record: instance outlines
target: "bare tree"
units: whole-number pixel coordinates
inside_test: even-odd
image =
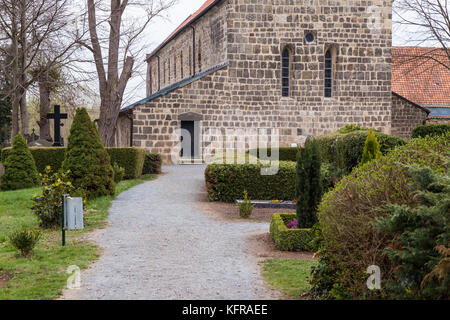
[[[63,61],[67,60],[75,51],[78,44],[77,38],[73,39],[75,32],[69,31],[73,29],[73,13],[69,11],[72,0],[0,0],[0,54],[8,58],[8,64],[1,66],[3,72],[7,75],[10,85],[10,90],[6,93],[11,97],[12,105],[12,121],[11,125],[12,137],[20,132],[26,135],[29,130],[29,124],[27,104],[27,90],[45,74]],[[38,72],[32,72],[36,67],[40,62],[41,66]],[[52,50],[48,48],[58,48],[58,50]]]
[[[410,35],[407,41],[415,45],[420,46],[425,45],[435,47],[434,49],[417,51],[409,57],[402,57],[405,63],[416,62],[420,64],[430,62],[435,65],[438,64],[450,70],[450,52],[449,48],[450,42],[450,4],[449,0],[397,0],[394,4],[394,9],[395,19],[397,26],[406,28],[406,30]]]
[[[115,146],[115,136],[116,126],[126,87],[135,69],[135,60],[142,54],[143,45],[137,45],[145,29],[154,18],[160,15],[175,4],[177,0],[151,0],[134,2],[126,0],[110,0],[109,5],[105,5],[103,1],[87,0],[87,17],[90,39],[90,45],[87,41],[81,42],[92,53],[98,77],[99,90],[101,98],[99,126],[99,132],[105,146]],[[140,19],[125,19],[124,13],[127,9],[146,14]],[[109,51],[107,57],[103,54],[105,50]]]

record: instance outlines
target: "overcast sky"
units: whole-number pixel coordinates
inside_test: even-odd
[[[188,16],[196,11],[206,0],[179,0],[178,4],[166,12],[166,18],[162,19],[159,18],[154,20],[152,24],[147,29],[145,39],[149,48],[149,52],[167,38]],[[127,89],[128,93],[127,98],[124,104],[131,104],[145,97],[145,71],[140,76],[133,78],[129,83]],[[393,40],[393,46],[408,45],[405,41],[407,38],[405,30],[400,30],[394,27]],[[139,61],[143,70],[145,70],[143,61]]]

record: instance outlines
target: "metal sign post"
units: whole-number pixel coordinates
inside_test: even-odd
[[[66,199],[71,196],[68,194],[66,194],[62,196],[62,246],[65,246],[66,242],[65,235],[65,224],[66,206]]]

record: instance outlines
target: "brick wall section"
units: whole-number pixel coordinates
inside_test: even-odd
[[[410,139],[412,130],[416,127],[424,124],[428,116],[428,114],[424,109],[419,107],[412,104],[406,100],[399,97],[393,94],[392,99],[393,104],[392,107],[392,134],[406,139]]]
[[[427,120],[427,124],[450,124],[450,118],[432,118]]]
[[[203,115],[202,128],[277,128],[281,130],[280,145],[285,146],[303,141],[305,136],[322,134],[336,130],[349,122],[379,129],[387,133],[391,132],[392,103],[391,92],[391,11],[392,0],[355,1],[345,0],[340,1],[332,0],[313,1],[309,0],[229,0],[223,1],[194,24],[196,30],[196,42],[201,39],[202,67],[196,66],[197,73],[227,60],[229,66],[191,84],[134,109],[134,145],[162,154],[165,162],[169,162],[170,150],[176,142],[170,137],[174,130],[180,127],[179,114],[192,111]],[[187,28],[159,52],[161,72],[160,76],[163,81],[164,63],[170,61],[172,70],[181,51],[185,60],[192,48],[192,28]],[[291,93],[289,97],[281,97],[281,51],[287,47],[291,52]],[[324,98],[324,54],[329,47],[334,51],[333,98]],[[149,62],[147,90],[149,94],[157,91],[157,59],[154,55]],[[166,79],[160,84],[162,88],[182,79],[180,70],[170,76],[166,69]],[[312,31],[316,40],[310,44],[305,43],[305,34]],[[185,62],[183,72],[185,78],[192,74],[192,66]],[[377,28],[367,24],[374,17]]]

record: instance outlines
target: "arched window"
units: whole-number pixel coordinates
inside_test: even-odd
[[[181,77],[183,80],[184,76],[184,70],[183,57],[183,53],[181,50],[180,57],[180,69]]]
[[[201,42],[199,38],[198,45],[198,72],[201,72],[202,66],[202,53]]]
[[[290,53],[288,49],[286,48],[282,53],[282,96],[287,98],[290,94]]]
[[[325,66],[324,87],[324,96],[327,97],[332,97],[333,91],[332,93],[333,85],[333,56],[330,48],[326,53],[325,56]]]

